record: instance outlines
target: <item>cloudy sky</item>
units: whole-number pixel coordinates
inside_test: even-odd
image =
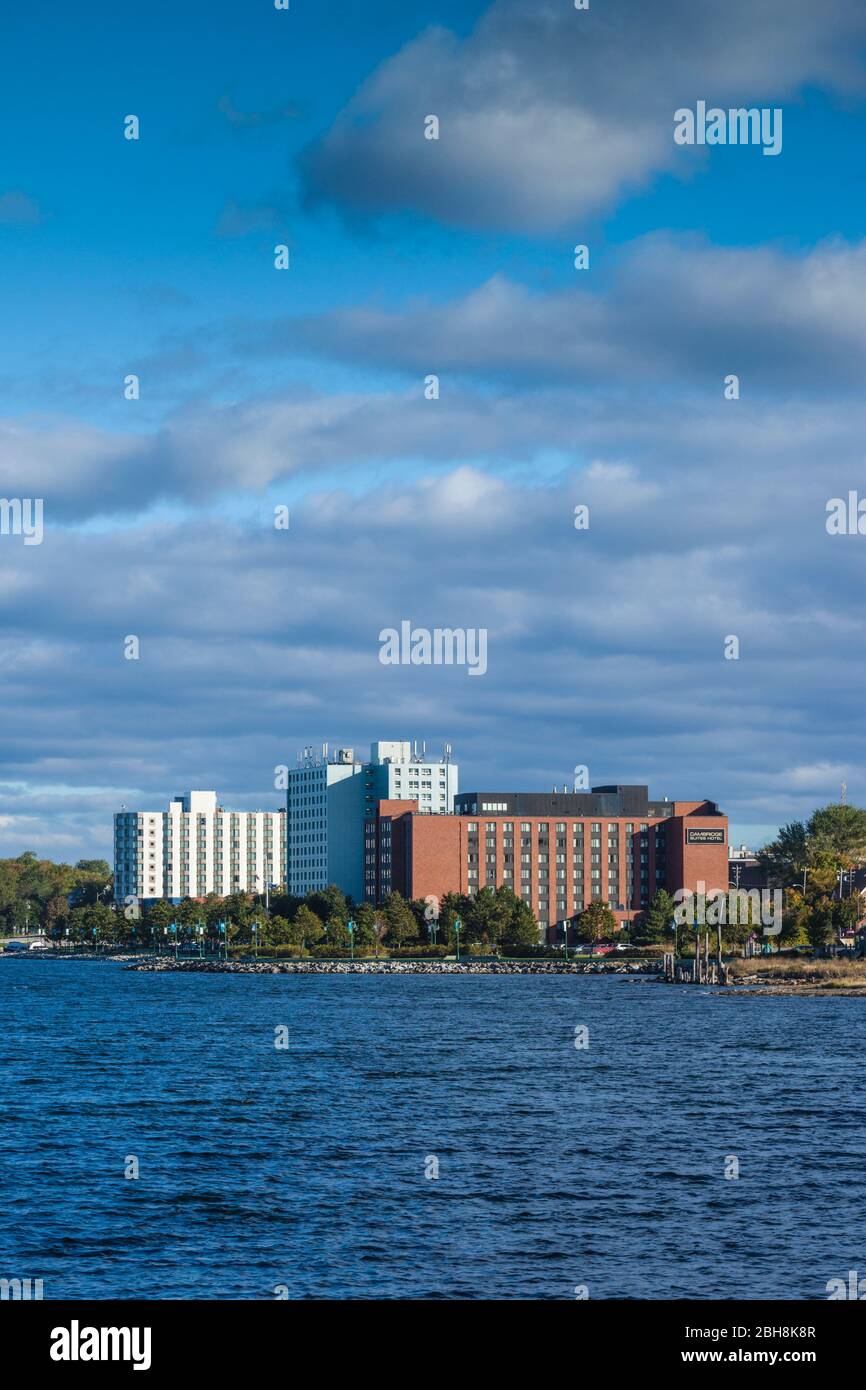
[[[864,537],[827,534],[827,499],[866,491],[866,68],[863,0],[593,1],[587,13],[568,0],[292,0],[288,12],[237,0],[157,0],[139,9],[93,0],[86,11],[54,0],[6,20],[0,107],[0,497],[44,498],[44,543],[0,535],[0,854],[107,855],[118,806],[158,809],[186,787],[215,787],[230,807],[278,806],[273,772],[307,743],[356,746],[393,736],[452,742],[464,787],[551,788],[586,763],[592,782],[648,782],[653,796],[716,798],[731,817],[733,839],[759,844],[780,824],[840,795],[864,803]],[[488,629],[488,672],[379,664],[379,630],[412,625]],[[675,144],[674,111],[697,104],[782,108],[783,150]],[[290,247],[290,269],[274,269],[275,245]],[[139,637],[140,660],[124,660],[124,637]],[[590,247],[589,270],[574,269],[575,245]],[[274,507],[290,507],[289,529],[274,529]],[[139,140],[123,138],[128,114],[140,118]],[[128,375],[140,377],[140,399],[124,399]],[[724,398],[728,375],[740,377],[740,399]],[[589,529],[574,529],[577,505],[589,506]],[[440,377],[439,400],[424,398],[428,375]],[[424,139],[427,116],[438,116],[439,140]],[[739,638],[739,660],[723,656],[730,635]]]

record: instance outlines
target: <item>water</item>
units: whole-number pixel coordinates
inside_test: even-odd
[[[591,1298],[824,1298],[827,1279],[866,1269],[862,1041],[865,1001],[854,999],[722,999],[698,989],[635,983],[623,977],[245,977],[133,973],[107,962],[0,961],[0,1277],[43,1278],[46,1298],[271,1298],[280,1284],[295,1298],[571,1298],[585,1284]],[[723,1178],[726,1155],[739,1158],[740,1180]],[[274,1049],[274,1029],[289,1027],[289,1050]],[[589,1050],[573,1046],[577,1025],[589,1027]],[[122,1176],[130,1154],[140,1161],[137,1181]],[[428,1157],[438,1158],[439,1179],[424,1178]]]

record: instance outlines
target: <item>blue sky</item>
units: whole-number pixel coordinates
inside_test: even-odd
[[[654,795],[715,797],[732,817],[732,837],[759,843],[779,824],[839,795],[863,801],[861,538],[826,535],[826,500],[866,486],[863,464],[866,297],[863,10],[855,0],[735,0],[723,7],[613,0],[580,14],[566,0],[292,4],[286,13],[261,5],[89,5],[87,19],[59,2],[7,21],[0,103],[0,495],[44,497],[46,538],[37,548],[0,536],[0,851],[74,856],[109,851],[111,813],[122,802],[157,807],[186,786],[216,786],[228,805],[277,805],[272,769],[306,743],[413,737],[453,743],[463,786],[550,787],[586,762],[593,782],[648,781]],[[406,618],[425,626],[487,626],[489,673],[381,667],[377,632]],[[784,149],[676,147],[673,110],[698,102],[783,108]],[[141,636],[141,661],[122,661],[125,634]],[[275,243],[291,246],[291,271],[273,270]],[[591,271],[573,270],[575,243],[591,246]],[[274,532],[273,507],[292,506],[290,531]],[[574,532],[574,505],[591,505],[590,531]],[[423,400],[426,373],[441,375],[441,400]],[[140,374],[141,400],[123,400],[123,378]],[[724,401],[722,380],[740,374],[741,400]],[[440,141],[423,141],[423,118],[439,114]],[[123,140],[123,118],[139,115],[141,140]],[[740,661],[722,659],[726,635],[740,636]]]

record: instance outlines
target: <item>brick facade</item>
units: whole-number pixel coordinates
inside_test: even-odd
[[[522,795],[486,794],[488,805],[514,804],[507,812],[482,810],[450,815],[420,815],[415,801],[382,801],[365,826],[366,900],[379,903],[393,890],[412,900],[451,892],[474,893],[484,886],[508,885],[529,904],[543,928],[574,917],[594,899],[609,902],[620,928],[634,920],[647,906],[658,887],[673,893],[682,888],[726,889],[728,880],[728,818],[710,801],[651,803],[645,801],[634,800],[629,815],[612,814],[613,802],[594,795],[590,815],[567,814],[566,804],[580,805],[579,796],[525,794],[528,801],[551,804],[549,812],[525,811]],[[485,800],[468,803],[484,807]]]

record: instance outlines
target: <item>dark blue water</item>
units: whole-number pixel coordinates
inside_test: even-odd
[[[0,961],[0,1277],[43,1278],[45,1297],[272,1298],[279,1284],[293,1297],[571,1298],[582,1283],[591,1297],[824,1298],[826,1280],[866,1266],[863,1040],[866,1000],[721,999],[699,990],[634,983],[622,977],[238,977],[132,973],[113,963]],[[723,1178],[726,1154],[739,1157],[740,1179]],[[589,1050],[574,1049],[575,1026],[589,1026]],[[274,1049],[274,1029],[289,1027],[289,1050]],[[139,1160],[139,1179],[123,1178],[127,1155]],[[427,1156],[438,1158],[439,1179],[424,1178]]]

